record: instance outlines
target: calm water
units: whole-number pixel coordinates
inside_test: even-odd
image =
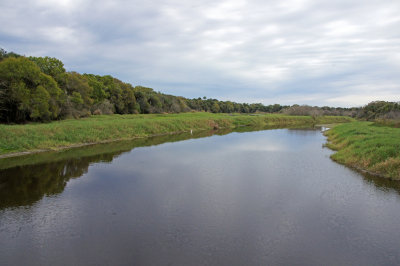
[[[277,129],[188,139],[189,134],[96,146],[59,153],[37,155],[25,158],[2,160],[0,174],[0,265],[391,265],[400,264],[400,185],[396,182],[361,175],[330,160],[331,151],[322,147],[325,139],[319,130],[301,130]]]

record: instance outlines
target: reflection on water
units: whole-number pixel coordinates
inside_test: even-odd
[[[397,182],[370,176],[364,176],[330,160],[331,151],[322,147],[325,140],[319,130],[301,129],[283,129],[246,132],[247,128],[240,128],[238,133],[223,131],[175,135],[90,146],[61,152],[46,153],[0,161],[0,254],[0,265],[399,265],[400,213],[400,186]]]
[[[127,141],[122,141],[103,144],[93,145],[57,152],[49,152],[17,157],[6,158],[0,160],[0,210],[9,207],[15,207],[29,205],[39,200],[45,195],[49,196],[54,194],[61,193],[64,189],[66,184],[70,179],[79,177],[86,173],[90,164],[100,162],[111,162],[116,157],[137,147],[142,147],[156,145],[168,142],[173,142],[199,138],[215,135],[225,135],[234,132],[245,132],[265,130],[265,127],[260,128],[252,127],[241,127],[234,129],[225,129],[157,136],[158,137],[143,138]]]
[[[367,173],[363,173],[362,175],[366,183],[367,183],[374,186],[378,189],[384,191],[396,191],[400,196],[400,181],[383,178],[379,176],[372,175]]]
[[[64,190],[66,184],[70,178],[79,177],[86,173],[91,160],[97,160],[99,156],[89,157],[81,159],[71,159],[71,160],[39,165],[31,165],[23,167],[17,167],[4,170],[0,170],[0,209],[8,207],[14,207],[26,205],[29,205],[39,200],[45,195],[49,196],[50,195],[60,193]]]
[[[90,164],[98,162],[110,162],[119,155],[135,148],[161,144],[162,143],[180,141],[192,138],[198,138],[210,136],[214,134],[226,134],[230,131],[226,130],[222,131],[203,131],[192,134],[187,133],[161,136],[148,138],[143,138],[130,141],[123,141],[94,145],[58,152],[41,153],[14,158],[7,158],[0,161],[0,209],[8,207],[16,207],[26,205],[30,205],[39,200],[45,195],[49,196],[63,191],[67,182],[72,178],[80,177],[87,172]]]

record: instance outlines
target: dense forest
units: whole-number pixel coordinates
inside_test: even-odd
[[[133,86],[109,75],[103,76],[66,71],[62,62],[56,58],[46,57],[31,57],[21,56],[13,52],[7,53],[4,49],[0,49],[0,121],[8,123],[22,123],[28,121],[47,121],[72,117],[76,118],[99,114],[174,113],[193,111],[204,111],[217,113],[222,112],[226,113],[237,112],[243,113],[266,112],[278,112],[286,107],[277,104],[267,106],[260,104],[249,104],[203,98],[192,99],[164,94],[142,86]]]
[[[249,104],[203,98],[188,99],[183,97],[164,94],[147,87],[131,85],[109,75],[102,76],[91,74],[80,74],[74,71],[69,72],[65,70],[63,62],[55,58],[49,57],[29,57],[20,55],[0,49],[0,122],[7,123],[23,123],[29,121],[48,121],[69,118],[76,118],[102,114],[173,113],[196,111],[203,111],[217,113],[254,113],[258,112],[275,113],[283,113],[293,115],[344,115],[369,119],[373,119],[384,116],[397,117],[400,110],[399,103],[374,102],[362,108],[345,108],[321,107],[302,105],[283,106],[279,104],[265,105],[258,103]]]

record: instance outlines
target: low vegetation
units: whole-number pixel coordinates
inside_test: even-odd
[[[193,113],[169,114],[131,115],[107,115],[93,116],[81,119],[71,119],[60,121],[56,121],[49,123],[34,123],[23,125],[0,125],[0,154],[6,154],[26,151],[54,149],[80,145],[90,143],[95,143],[119,140],[123,140],[165,134],[223,128],[233,128],[243,126],[271,126],[312,125],[317,123],[338,122],[348,122],[352,118],[344,117],[329,117],[313,118],[309,116],[291,116],[275,114],[250,115],[238,114],[215,114],[204,112],[197,112]]]
[[[370,173],[386,177],[400,181],[400,129],[386,126],[382,126],[382,124],[370,122],[353,122],[339,125],[326,132],[328,138],[328,142],[327,146],[337,152],[330,157],[338,162],[360,170],[364,170]]]

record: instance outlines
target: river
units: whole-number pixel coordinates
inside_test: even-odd
[[[322,145],[327,141],[319,129],[274,129],[243,132],[234,132],[185,134],[107,144],[4,160],[0,164],[0,265],[395,265],[400,263],[400,184],[396,182],[361,174],[334,162],[329,157],[333,152]]]

